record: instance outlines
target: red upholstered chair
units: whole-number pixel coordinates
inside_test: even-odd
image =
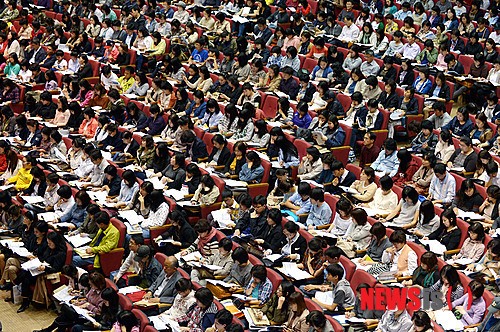
[[[255,266],[256,265],[261,265],[263,264],[261,260],[255,256],[251,254],[249,254],[249,260],[251,264]]]
[[[177,269],[180,274],[183,278],[190,279],[190,275],[184,270],[181,268],[179,268]]]
[[[303,157],[306,156],[306,152],[307,148],[311,147],[312,145],[308,142],[304,140],[300,139],[296,139],[294,142],[295,147],[296,146],[298,153],[299,158],[301,161]]]
[[[281,283],[281,282],[283,279],[277,272],[270,268],[266,268],[267,272],[267,277],[271,282],[273,286],[273,292],[275,292]]]
[[[269,187],[269,183],[261,183],[257,184],[249,184],[247,190],[248,188],[248,194],[253,198],[254,198],[259,195],[267,196],[268,189]]]
[[[278,97],[270,95],[267,95],[265,99],[263,99],[262,106],[262,110],[266,118],[274,118],[276,115],[278,107]]]
[[[340,126],[344,131],[346,135],[345,137],[344,144],[349,144],[352,134],[352,127],[349,126],[342,123],[339,123]]]
[[[195,133],[198,138],[203,139],[203,137],[205,133],[205,131],[199,127],[195,126],[193,129]]]
[[[418,263],[420,264],[420,259],[422,255],[426,252],[428,251],[422,246],[413,242],[407,242],[408,246],[413,250],[414,250],[416,254],[418,259]]]
[[[119,299],[119,304],[123,311],[124,310],[131,311],[133,307],[133,303],[132,302],[128,297],[124,295],[119,293],[118,295]]]
[[[314,238],[314,236],[306,230],[302,229],[299,229],[299,234],[303,236],[301,237],[304,237],[307,243]]]
[[[100,263],[104,276],[109,276],[111,272],[120,269],[121,263],[124,253],[124,247],[119,247],[114,249],[107,253],[99,254]]]
[[[362,170],[361,167],[357,166],[353,164],[348,164],[344,167],[349,171],[352,172],[356,177],[358,180]]]
[[[325,315],[328,321],[330,321],[335,332],[343,332],[344,330],[343,326],[336,320],[331,316],[329,315]]]
[[[374,277],[365,271],[363,270],[356,270],[354,273],[350,282],[351,287],[355,293],[355,291],[359,284],[364,283],[368,284],[370,287],[374,287],[377,282],[377,281]]]
[[[154,327],[150,325],[147,325],[149,326],[145,326],[147,327],[142,331],[140,332],[158,332],[158,330]]]
[[[136,309],[132,309],[132,312],[140,322],[140,329],[141,331],[145,331],[146,327],[150,325],[151,324],[149,319],[146,315],[145,313],[140,310]]]
[[[165,261],[167,258],[167,256],[165,254],[157,252],[154,257],[158,260],[159,263],[163,266]]]
[[[310,299],[309,298],[305,298],[305,301],[306,307],[309,311],[310,312],[315,310],[319,311],[323,311],[323,309],[317,304]]]
[[[117,228],[120,233],[120,237],[118,243],[118,247],[123,247],[125,242],[126,226],[119,220],[115,218],[111,218],[111,223]]]
[[[344,268],[345,270],[346,278],[349,282],[352,279],[353,275],[356,270],[356,266],[348,257],[344,256],[340,256],[340,262]]]
[[[114,289],[116,291],[118,291],[118,287],[117,286],[111,279],[107,278],[105,278],[106,286],[106,287]]]
[[[205,143],[207,147],[207,151],[209,155],[212,153],[213,148],[212,139],[214,136],[214,134],[207,132],[206,131],[202,139],[204,143]]]
[[[318,61],[312,58],[306,58],[302,67],[302,69],[306,69],[307,70],[311,73],[318,63]]]

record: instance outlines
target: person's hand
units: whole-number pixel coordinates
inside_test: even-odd
[[[462,315],[466,314],[466,311],[464,307],[462,306],[458,306],[454,308],[455,310],[459,311]]]
[[[278,307],[282,307],[283,304],[286,300],[286,298],[282,296],[278,298]]]
[[[241,232],[239,229],[236,229],[234,232],[234,236],[240,236]]]
[[[87,254],[91,254],[92,252],[92,248],[87,248],[86,251]]]
[[[306,291],[310,291],[316,289],[316,286],[314,285],[305,285],[304,288]]]
[[[350,318],[355,317],[355,313],[352,311],[348,311],[350,312],[346,312],[345,315],[346,318]]]
[[[160,299],[158,298],[150,298],[149,301],[151,303],[160,303]]]
[[[393,275],[397,278],[398,277],[400,277],[404,274],[401,272],[397,272]]]
[[[185,256],[189,253],[186,251],[182,251],[181,253],[180,251],[180,256]]]
[[[157,243],[163,239],[161,238],[163,237],[159,236],[155,238],[154,237],[154,241]]]
[[[337,177],[335,177],[332,182],[333,185],[336,186],[339,184],[339,178]]]
[[[40,265],[38,268],[39,271],[45,271],[45,267],[46,269],[45,265]]]
[[[292,260],[296,260],[298,257],[298,255],[296,254],[290,254],[289,256],[288,254],[288,259]]]
[[[297,268],[302,269],[304,269],[304,264],[300,263],[301,264],[297,264]]]
[[[474,271],[475,265],[476,264],[471,264],[467,265],[467,266],[465,270],[468,271]]]
[[[172,245],[176,246],[180,246],[178,247],[182,246],[182,243],[178,241],[174,241],[173,240]]]
[[[263,244],[264,242],[264,240],[262,239],[255,239],[254,242],[258,244]]]
[[[152,293],[153,292],[149,291],[145,293],[143,297],[144,300],[150,300],[152,295]]]

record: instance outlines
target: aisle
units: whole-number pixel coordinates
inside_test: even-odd
[[[3,332],[29,332],[46,327],[52,323],[56,316],[56,314],[52,311],[36,309],[32,306],[24,312],[19,314],[16,312],[19,306],[4,301],[4,298],[8,296],[8,292],[0,291],[0,320],[3,326]]]

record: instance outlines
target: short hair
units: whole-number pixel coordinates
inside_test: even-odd
[[[67,185],[62,185],[57,191],[57,193],[61,198],[68,199],[72,196],[72,192],[71,188]]]
[[[221,309],[223,310],[218,311],[216,315],[215,314],[215,319],[222,325],[227,326],[231,324],[233,319],[233,315],[226,309]]]
[[[370,234],[372,234],[377,240],[381,240],[386,234],[386,228],[384,224],[380,222],[375,222],[372,226],[370,230]]]
[[[232,260],[241,264],[248,262],[249,258],[248,252],[243,248],[243,247],[239,246],[232,252],[231,256]]]
[[[195,295],[194,295],[197,300],[206,307],[211,307],[209,306],[213,303],[214,297],[212,293],[208,288],[204,287],[202,287],[195,292]]]
[[[386,175],[379,179],[381,189],[385,191],[391,190],[393,186],[393,181],[391,177],[387,175]]]
[[[108,213],[104,211],[101,211],[97,213],[96,212],[95,219],[96,224],[100,224],[109,225],[110,221],[110,217]]]
[[[341,256],[342,256],[343,250],[336,246],[331,246],[325,250],[325,256],[329,257],[333,259],[338,258]]]
[[[434,167],[433,169],[435,174],[445,174],[447,170],[446,169],[446,165],[443,163],[437,163]]]
[[[355,208],[351,213],[352,217],[358,225],[363,226],[367,223],[368,219],[368,216],[365,210],[361,208]]]
[[[194,225],[194,229],[198,234],[211,231],[212,227],[209,222],[205,219],[201,219]]]
[[[332,275],[333,277],[337,276],[339,280],[342,279],[342,278],[344,274],[344,269],[338,264],[330,264],[326,269],[328,274]]]
[[[288,231],[290,233],[297,233],[299,231],[299,227],[295,222],[289,221],[287,222],[286,222],[284,226],[284,230]]]
[[[267,270],[265,266],[263,265],[256,265],[252,267],[251,271],[251,275],[255,278],[257,278],[262,281],[265,281],[267,277]]]
[[[391,234],[389,239],[391,243],[406,243],[406,236],[403,230],[399,229],[397,229]]]
[[[227,251],[231,251],[233,244],[233,243],[229,238],[225,237],[226,238],[223,238],[219,241],[218,246],[220,248],[222,248]]]
[[[320,202],[324,202],[324,190],[321,188],[315,187],[317,188],[312,189],[311,191],[310,198]]]

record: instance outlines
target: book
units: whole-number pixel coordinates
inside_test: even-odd
[[[58,215],[54,212],[43,212],[45,213],[40,213],[38,214],[38,218],[47,222],[51,222],[57,219],[58,217]]]
[[[298,268],[296,263],[288,262],[283,262],[283,267],[277,269],[287,276],[295,280],[302,280],[309,279],[313,278],[313,276],[307,272]]]
[[[39,196],[21,196],[21,197],[26,203],[31,204],[44,203],[45,201],[43,197]]]
[[[443,255],[447,250],[446,246],[445,246],[438,241],[436,240],[425,240],[421,239],[420,242],[424,245],[428,245],[430,251],[435,253],[437,255]]]
[[[316,291],[314,297],[323,304],[332,305],[334,300],[333,296],[333,292],[331,291],[326,292]]]
[[[95,257],[95,255],[94,253],[88,254],[86,251],[86,249],[91,248],[88,246],[82,246],[84,247],[76,248],[75,247],[74,252],[78,254],[81,258],[88,258]]]
[[[57,300],[63,303],[68,303],[77,296],[73,295],[71,295],[69,290],[69,286],[65,285],[63,285],[55,290],[54,289],[53,295]]]

